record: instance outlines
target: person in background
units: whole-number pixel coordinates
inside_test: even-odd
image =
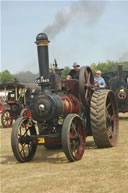
[[[105,88],[106,86],[106,85],[105,81],[103,77],[101,77],[101,71],[99,70],[97,71],[96,72],[96,77],[94,77],[94,81],[100,83],[96,86],[100,88]]]
[[[67,79],[79,79],[79,69],[80,65],[78,65],[75,61],[73,64],[73,68],[69,73],[67,76]]]

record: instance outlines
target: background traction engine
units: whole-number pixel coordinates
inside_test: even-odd
[[[66,156],[69,161],[76,161],[81,159],[84,153],[86,137],[92,134],[95,142],[98,147],[110,147],[115,146],[117,141],[118,129],[118,112],[114,96],[111,90],[107,90],[99,91],[95,91],[94,78],[91,69],[87,66],[82,67],[80,70],[79,80],[60,80],[56,81],[56,85],[52,85],[53,83],[50,78],[49,69],[48,44],[49,43],[47,35],[43,33],[37,35],[36,41],[38,52],[39,67],[40,77],[38,80],[38,84],[40,85],[40,91],[31,94],[30,109],[31,117],[29,113],[25,118],[24,116],[17,119],[13,127],[11,137],[11,144],[14,155],[19,162],[26,162],[32,160],[34,156],[36,151],[37,145],[43,145],[47,148],[56,148],[61,146]],[[35,125],[36,125],[37,123],[38,131]]]
[[[20,112],[21,112],[25,105],[25,96],[24,98],[23,94],[25,91],[25,85],[18,83],[4,83],[0,84],[0,90],[4,91],[4,95],[3,105],[4,103],[3,110],[1,116],[1,122],[3,127],[6,128],[10,128],[12,125],[14,120],[15,120],[20,116]]]
[[[117,66],[117,70],[115,71],[103,73],[102,76],[104,77],[106,84],[107,82],[107,87],[112,90],[115,96],[118,106],[119,113],[120,112],[124,112],[122,113],[128,112],[128,70],[123,70],[123,68],[122,64],[118,64]]]

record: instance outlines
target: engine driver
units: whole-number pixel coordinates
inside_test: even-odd
[[[78,65],[75,61],[73,64],[73,68],[69,73],[67,76],[67,79],[79,79],[79,69],[80,65]]]

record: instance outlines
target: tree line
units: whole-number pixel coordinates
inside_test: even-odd
[[[0,83],[9,83],[13,82],[20,83],[34,83],[35,80],[38,76],[39,78],[39,74],[35,74],[29,71],[25,72],[20,72],[15,74],[11,74],[8,70],[6,70],[0,73]]]
[[[0,73],[0,83],[14,82],[27,83],[34,83],[35,79],[39,77],[39,74],[35,74],[29,71],[25,72],[20,72],[15,74],[11,74],[8,70],[6,70]],[[91,64],[90,67],[94,75],[95,75],[95,74],[97,70],[101,70],[102,73],[107,72],[115,71],[117,70],[117,66],[118,64],[122,64],[123,66],[123,70],[128,70],[128,61],[123,62],[119,63],[120,62],[107,61],[107,62],[95,64],[96,63]],[[66,78],[67,75],[71,69],[67,66],[66,65],[62,71],[61,75],[63,79]]]
[[[123,68],[123,70],[128,70],[128,61],[119,63],[120,62],[107,61],[107,62],[95,64],[96,63],[91,64],[90,67],[95,77],[95,75],[97,70],[101,70],[102,73],[106,72],[110,72],[118,70],[117,69],[118,64],[122,64]],[[66,78],[67,75],[71,69],[67,66],[67,68],[66,66],[62,72],[62,78]]]

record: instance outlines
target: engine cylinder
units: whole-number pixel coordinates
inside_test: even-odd
[[[65,95],[60,97],[62,102],[63,102],[63,114],[78,113],[80,112],[80,102],[79,101],[75,96],[71,95]]]

